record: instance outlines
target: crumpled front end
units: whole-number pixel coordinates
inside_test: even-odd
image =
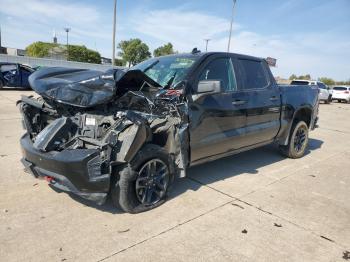
[[[27,132],[21,139],[21,144],[23,152],[23,162],[26,168],[36,177],[45,177],[52,186],[64,191],[71,192],[100,204],[104,203],[110,188],[110,183],[114,168],[129,163],[146,142],[162,146],[169,154],[171,161],[171,170],[179,176],[184,176],[188,161],[188,125],[186,121],[186,104],[167,100],[161,98],[152,100],[141,92],[134,92],[130,91],[107,105],[85,109],[67,106],[55,108],[40,98],[24,97],[18,102],[23,118],[23,124]]]
[[[74,193],[84,198],[95,202],[101,205],[106,199],[109,186],[109,174],[108,167],[102,165],[102,161],[99,150],[95,149],[78,149],[73,152],[70,150],[64,150],[60,152],[55,151],[47,153],[41,151],[34,147],[32,142],[28,134],[25,134],[20,140],[23,154],[22,162],[25,167],[25,169],[37,178],[44,178],[54,187],[60,190]]]

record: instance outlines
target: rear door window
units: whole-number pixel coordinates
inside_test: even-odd
[[[241,86],[240,88],[245,90],[250,89],[261,89],[266,88],[269,84],[269,82],[267,74],[265,69],[261,61],[250,60],[246,59],[238,59],[238,64],[240,69],[239,71],[239,75],[241,82]]]

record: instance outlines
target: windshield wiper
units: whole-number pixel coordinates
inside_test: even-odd
[[[166,89],[170,88],[170,87],[172,84],[176,76],[177,72],[175,72],[173,76],[172,76],[164,87],[164,89]]]

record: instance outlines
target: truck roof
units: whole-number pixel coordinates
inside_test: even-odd
[[[202,57],[206,56],[222,54],[225,55],[232,55],[241,58],[248,59],[252,59],[261,61],[265,61],[265,59],[260,57],[256,57],[242,54],[235,53],[221,52],[198,52],[196,53],[184,53],[168,55],[166,56],[184,57]]]

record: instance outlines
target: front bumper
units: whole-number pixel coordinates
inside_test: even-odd
[[[110,185],[110,173],[108,167],[104,166],[100,158],[100,151],[97,149],[80,149],[46,152],[42,152],[34,148],[32,141],[30,139],[28,134],[26,134],[20,139],[23,155],[22,162],[27,170],[37,178],[42,177],[48,177],[51,185],[56,188],[63,191],[71,192],[84,198],[95,202],[98,204],[103,204],[106,200]]]

